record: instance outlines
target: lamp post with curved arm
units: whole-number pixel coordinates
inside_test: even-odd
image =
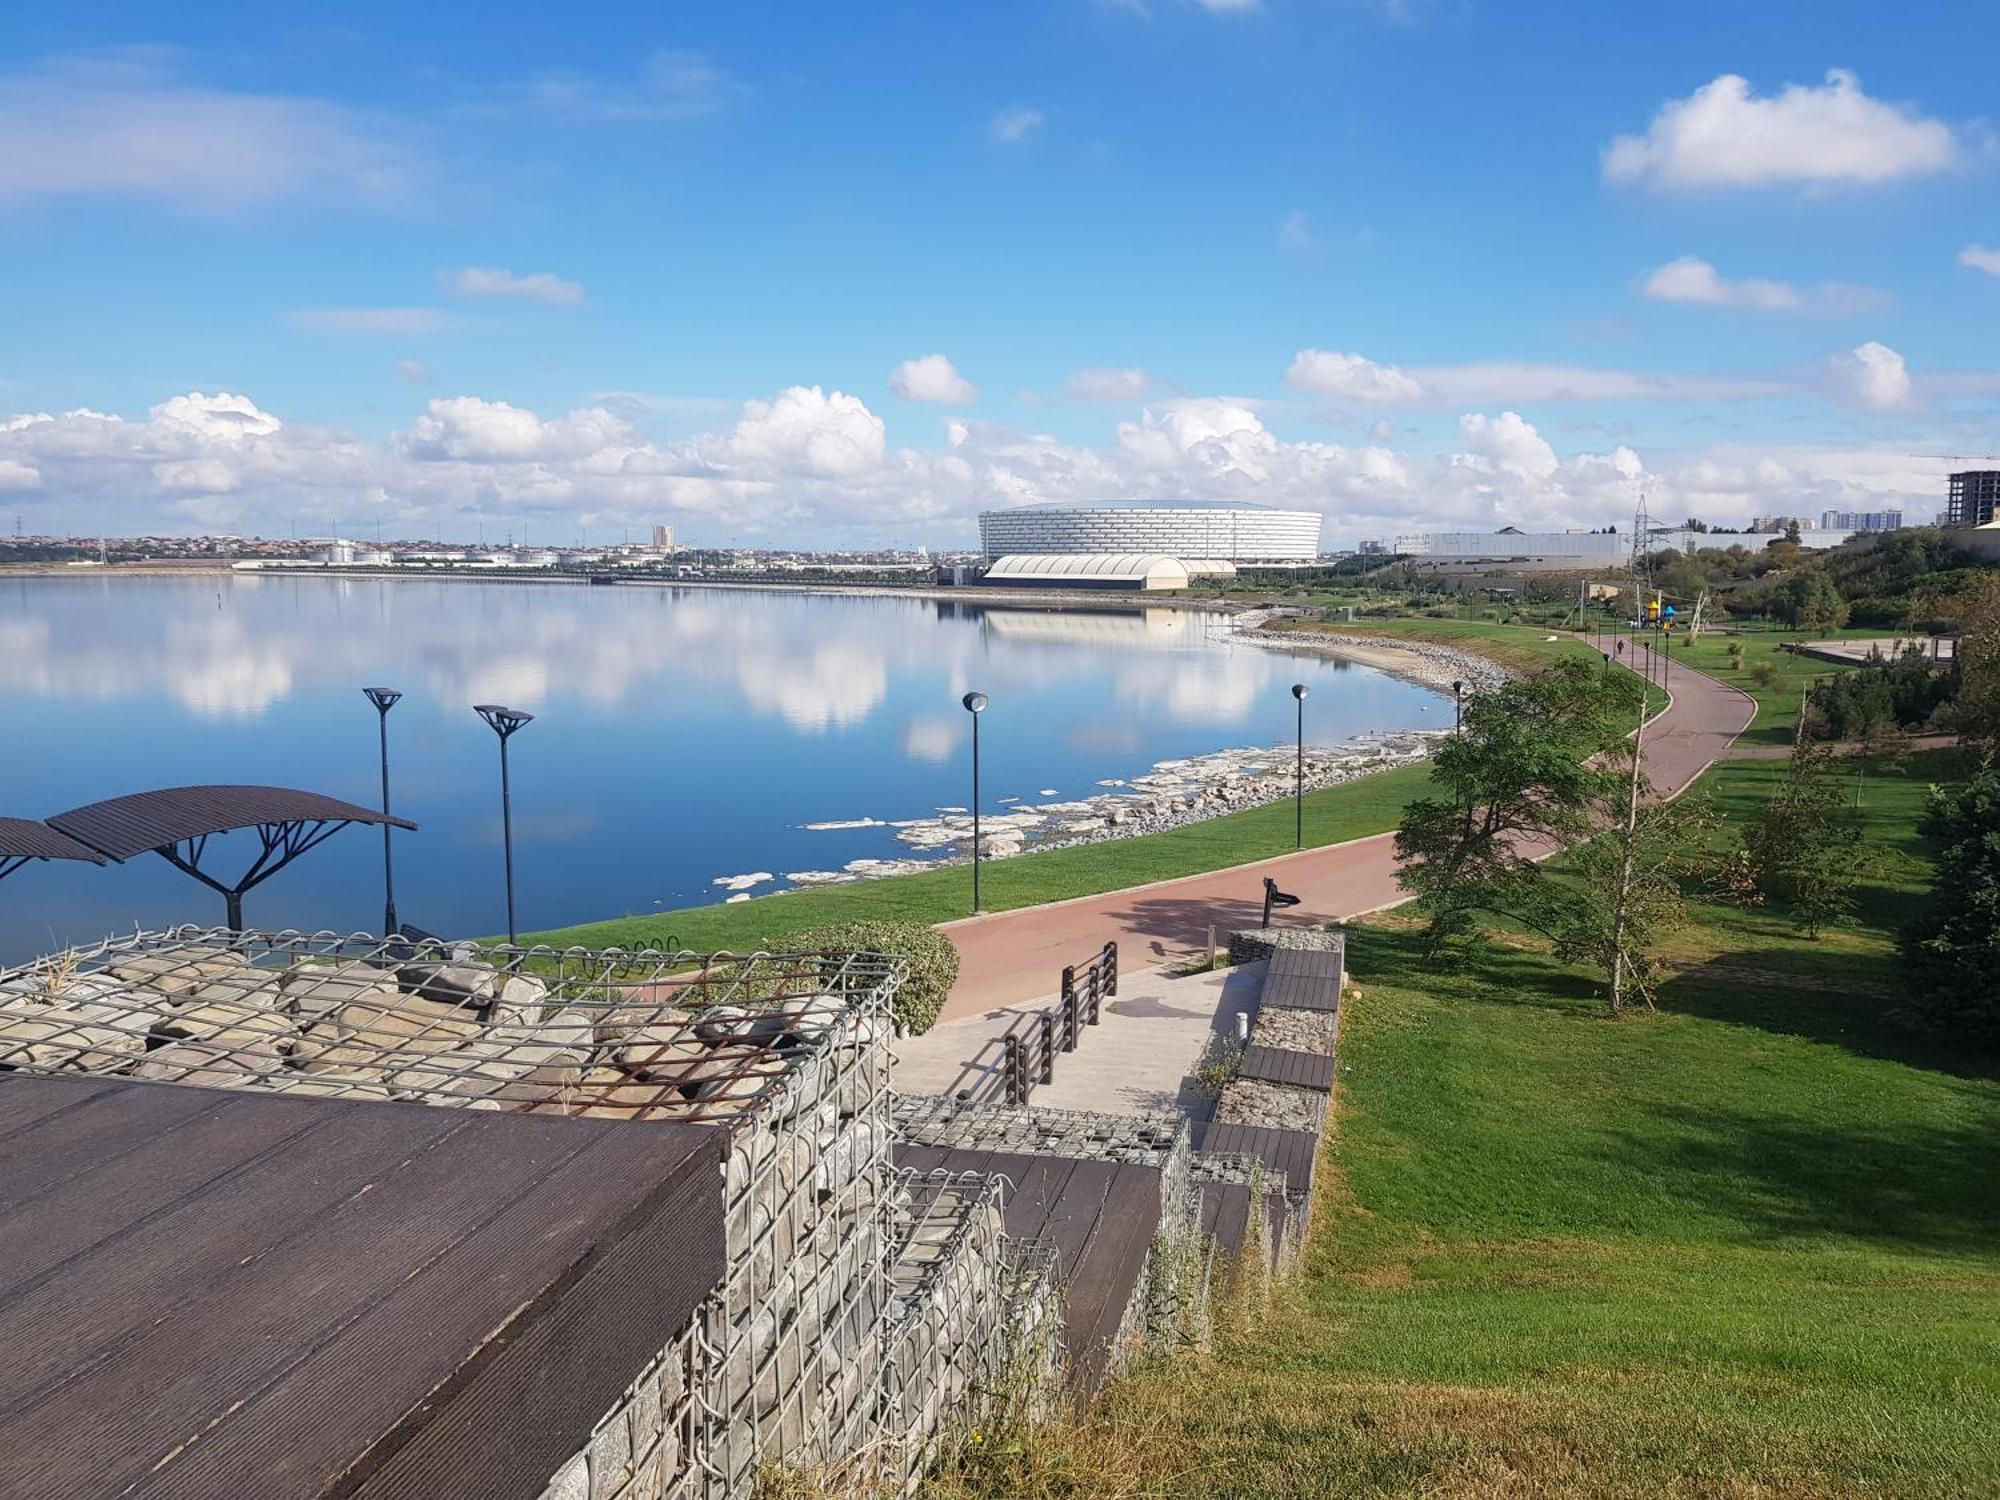
[[[508,755],[508,740],[522,727],[533,720],[534,714],[499,705],[474,705],[474,710],[497,735],[500,745],[503,821],[503,842],[509,946],[516,946],[516,923],[511,838],[511,804]]]
[[[1296,702],[1297,714],[1297,731],[1295,765],[1295,848],[1303,848],[1303,708],[1309,689],[1304,683],[1294,683],[1290,690]]]
[[[972,789],[971,808],[973,823],[972,852],[973,879],[972,914],[981,914],[980,876],[982,859],[980,813],[980,718],[990,702],[986,694],[969,690],[961,699],[962,705],[972,718]]]
[[[384,938],[395,936],[398,928],[392,870],[389,775],[386,724],[389,711],[403,696],[400,691],[381,687],[367,687],[362,690],[378,711],[380,735],[380,764],[382,795],[385,895]]]

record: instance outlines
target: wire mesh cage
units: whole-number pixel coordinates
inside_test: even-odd
[[[411,1101],[440,1106],[699,1123],[732,1123],[755,1115],[780,1097],[803,1060],[859,1015],[886,1017],[901,970],[893,957],[855,953],[727,954],[456,945],[333,934],[184,928],[115,939],[0,973],[0,1068],[102,1074],[208,1087]]]

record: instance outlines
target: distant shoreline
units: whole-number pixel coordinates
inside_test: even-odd
[[[597,586],[731,590],[844,597],[901,598],[1037,608],[1136,611],[1151,608],[1170,608],[1217,614],[1237,614],[1259,607],[1249,602],[1132,591],[985,589],[975,587],[760,580],[629,578],[613,577]],[[10,578],[149,578],[178,577],[271,579],[286,578],[362,579],[398,582],[435,582],[589,586],[602,575],[555,574],[514,569],[433,571],[397,568],[366,568],[335,565],[236,569],[232,564],[191,561],[73,566],[62,562],[0,564],[0,582]]]

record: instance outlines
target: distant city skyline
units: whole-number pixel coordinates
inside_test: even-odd
[[[332,25],[232,3],[172,13],[117,0],[82,12],[19,9],[0,18],[0,221],[10,272],[0,331],[0,508],[49,535],[319,534],[567,539],[670,527],[681,546],[975,548],[978,512],[1017,504],[1247,500],[1322,512],[1327,546],[1411,531],[1596,526],[1628,520],[1640,483],[1654,513],[1740,526],[1756,515],[1936,514],[1949,468],[1990,468],[2000,443],[2000,155],[1983,78],[1958,64],[2000,42],[1991,7],[1701,3],[1668,11],[1474,0],[1050,0],[1000,8],[588,7],[526,14],[357,0]]]

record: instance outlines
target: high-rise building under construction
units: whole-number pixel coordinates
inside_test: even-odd
[[[1945,519],[1947,525],[1958,527],[1972,527],[1992,524],[2000,510],[2000,469],[1962,471],[1949,476],[1948,504]]]

